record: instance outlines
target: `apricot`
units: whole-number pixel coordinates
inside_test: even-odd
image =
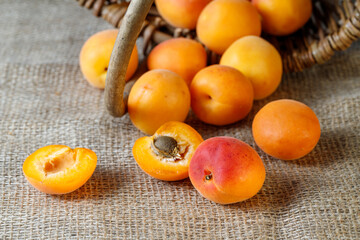
[[[265,153],[279,159],[286,160],[291,160],[300,158],[311,152],[319,140],[321,132],[319,120],[310,107],[298,101],[287,99],[282,99],[268,103],[255,115],[252,126],[252,131],[255,142]]]
[[[118,33],[118,29],[109,29],[97,33],[91,36],[84,44],[81,50],[80,55],[79,61],[81,70],[86,80],[93,86],[101,89],[105,89],[105,83],[107,71],[111,55],[115,42]],[[126,81],[130,79],[135,72],[137,68],[138,64],[138,54],[136,44],[133,50],[125,77]]]
[[[40,191],[49,194],[65,194],[74,191],[82,186],[92,175],[96,167],[97,161],[97,156],[91,149],[79,148],[72,149],[63,145],[48,145],[37,150],[28,157],[26,159],[23,164],[23,172],[30,184]]]
[[[190,126],[184,123],[175,121],[171,121],[164,124],[157,130],[153,136],[139,138],[135,143],[132,150],[134,158],[141,169],[152,177],[162,180],[169,181],[175,181],[187,178],[188,176],[188,169],[190,161],[197,147],[203,140],[200,134]]]
[[[189,169],[189,176],[193,185],[202,196],[217,203],[224,204],[230,204],[246,200],[257,194],[263,185],[266,174],[264,165],[261,159],[255,150],[247,144],[235,138],[229,137],[214,137],[206,140],[199,145],[194,154],[190,162]]]
[[[250,81],[240,72],[234,68],[220,65],[212,65],[198,72],[195,76],[190,86],[191,98],[191,107],[197,117],[203,122],[215,125],[224,125],[236,122],[246,117],[252,108],[253,102],[253,88]]]
[[[197,26],[196,25],[197,21],[200,14],[203,9],[211,0],[155,0],[156,7],[162,17],[169,23],[175,27],[193,29]]]
[[[152,135],[160,126],[169,121],[184,121],[186,118],[190,108],[190,94],[189,89],[184,79],[182,79],[179,75],[168,70],[160,69],[149,71],[142,75],[136,82],[129,93],[128,104],[128,111],[131,121],[138,129],[147,134]]]
[[[262,99],[272,94],[278,87],[281,81],[283,70],[281,57],[277,50],[267,41],[257,36],[246,36],[234,42],[225,52],[221,58],[220,63],[221,65],[225,65],[233,67],[237,69],[245,75],[252,83],[254,90],[254,99],[257,100]]]
[[[278,36],[282,36],[290,34],[296,31],[302,27],[310,19],[312,12],[312,5],[311,0],[252,0],[253,5],[254,5],[262,17],[262,29],[266,32],[270,34]]]
[[[154,48],[150,53],[148,57],[147,63],[149,70],[156,69],[166,69],[174,72],[180,75],[186,82],[189,85],[197,72],[206,66],[207,62],[207,55],[205,50],[203,46],[199,43],[194,40],[183,38],[174,38],[161,43]]]
[[[253,5],[249,2],[245,0],[215,0],[210,3],[204,8],[199,17],[196,28],[197,34],[201,42],[207,46],[211,50],[221,55],[233,42],[242,37],[249,35],[253,35],[260,36],[261,32],[261,27],[260,16]]]

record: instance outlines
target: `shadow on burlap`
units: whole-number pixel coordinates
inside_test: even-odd
[[[236,137],[248,143],[258,151],[266,166],[267,176],[263,188],[256,196],[245,202],[224,206],[213,203],[201,197],[192,186],[189,179],[177,182],[165,182],[150,178],[139,169],[132,156],[131,151],[134,141],[143,135],[131,123],[128,116],[116,119],[109,116],[103,108],[103,91],[92,88],[82,77],[78,64],[78,54],[83,43],[93,33],[110,27],[107,23],[94,17],[85,9],[79,7],[75,1],[12,1],[0,1],[0,92],[0,238],[7,239],[93,238],[158,239],[360,239],[359,209],[360,107],[360,43],[355,44],[347,51],[336,55],[330,62],[303,72],[286,75],[276,93],[264,100],[255,102],[253,110],[247,118],[235,124],[223,127],[216,127],[204,124],[190,114],[187,121],[206,138],[221,135]],[[251,122],[256,112],[267,102],[282,98],[290,98],[304,102],[312,108],[320,119],[322,134],[318,145],[310,154],[299,160],[288,162],[271,158],[262,152],[255,144],[251,135]],[[40,193],[28,184],[22,173],[22,164],[25,158],[37,149],[48,144],[63,144],[73,147],[85,147],[94,150],[98,156],[98,165],[92,178],[81,188],[73,193],[61,196],[52,196]]]

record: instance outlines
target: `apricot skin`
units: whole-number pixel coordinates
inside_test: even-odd
[[[310,19],[312,11],[312,5],[311,0],[252,0],[253,5],[254,5],[262,17],[262,27],[264,31],[268,33],[273,35],[280,36],[288,35],[295,32],[303,26]]]
[[[216,65],[212,65],[198,72],[192,82],[190,87],[191,97],[191,106],[193,111],[200,120],[206,123],[216,125],[224,125],[236,122],[246,117],[252,108],[253,102],[253,89],[250,81],[240,72],[234,68],[226,66]]]
[[[254,90],[254,99],[257,100],[267,97],[275,91],[279,85],[281,81],[283,71],[282,60],[280,55],[276,49],[268,41],[256,36],[246,36],[234,42],[225,52],[221,58],[220,63],[221,65],[225,65],[233,67],[237,69],[245,75],[252,83]]]
[[[196,73],[203,68],[206,67],[207,61],[207,55],[205,50],[203,46],[199,43],[193,40],[184,38],[174,38],[161,43],[154,48],[150,53],[148,57],[147,63],[150,70],[155,69],[166,69],[174,72],[178,74],[183,78],[189,86],[191,82]]]
[[[159,69],[149,71],[141,76],[135,83],[130,92],[128,100],[128,111],[131,121],[138,129],[147,134],[152,135],[163,123],[170,121],[184,121],[186,118],[190,108],[190,93],[186,82],[179,75],[168,70]]]
[[[203,9],[211,0],[155,0],[156,6],[160,14],[167,22],[176,27],[182,28],[195,29],[197,21],[200,14]]]
[[[220,204],[230,204],[246,200],[254,196],[261,188],[265,180],[266,173],[265,168],[261,159],[255,150],[245,143],[237,139],[230,137],[213,137],[200,144],[191,160],[189,168],[189,176],[193,185],[203,197]]]
[[[203,140],[200,134],[190,126],[181,122],[171,121],[164,124],[157,130],[153,136],[139,138],[135,143],[132,150],[134,158],[142,170],[154,178],[166,181],[175,181],[187,178],[188,176],[188,167],[191,159],[197,147]],[[179,152],[185,152],[183,160],[171,161],[167,161],[163,159],[153,151],[151,146],[155,138],[160,136],[168,136],[172,137],[177,141],[181,151]]]
[[[79,148],[72,149],[63,145],[49,145],[39,149],[33,153],[24,161],[23,168],[23,173],[31,185],[42,192],[50,194],[65,194],[76,190],[86,183],[87,181],[92,175],[96,167],[97,157],[95,153],[89,149]]]
[[[261,36],[261,27],[260,16],[254,7],[250,2],[243,0],[215,0],[208,4],[201,13],[198,20],[196,28],[197,34],[201,42],[207,46],[211,50],[221,55],[233,42],[242,37],[249,35]]]
[[[84,44],[81,50],[79,60],[81,70],[86,80],[93,86],[101,89],[105,88],[106,75],[111,55],[115,42],[118,33],[118,29],[109,29],[97,33],[91,36]],[[130,79],[135,72],[137,68],[138,64],[138,54],[136,44],[131,55],[130,60],[126,74],[125,79],[126,81]]]
[[[309,107],[302,103],[294,100],[286,99],[282,99],[271,102],[266,105],[255,115],[252,126],[252,131],[255,142],[264,152],[276,158],[284,160],[292,160],[301,158],[313,150],[319,140],[321,132],[319,120],[313,111]]]

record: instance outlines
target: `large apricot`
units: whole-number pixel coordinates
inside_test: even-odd
[[[246,36],[234,42],[225,52],[221,58],[220,63],[221,65],[225,65],[233,67],[237,69],[245,75],[252,83],[254,90],[254,100],[262,99],[272,94],[277,88],[281,81],[283,69],[282,66],[282,60],[280,55],[276,49],[268,41],[256,36]]]
[[[81,187],[92,175],[96,167],[97,161],[97,157],[95,153],[89,149],[79,148],[72,149],[63,145],[50,145],[41,148],[34,152],[24,161],[23,168],[23,172],[30,184],[40,191],[51,194],[63,194],[71,192]]]
[[[321,131],[319,120],[311,108],[300,102],[288,99],[282,99],[268,103],[255,115],[252,126],[253,137],[257,145],[266,153],[276,158],[284,160],[291,160],[300,158],[311,152],[319,140]]]
[[[81,70],[86,80],[93,86],[101,89],[105,89],[105,83],[107,71],[111,55],[115,42],[118,33],[118,29],[109,29],[97,33],[91,36],[84,44],[82,48],[80,53],[80,57],[79,61]],[[131,55],[130,60],[126,74],[125,79],[129,80],[136,70],[138,65],[138,54],[136,44]]]
[[[156,6],[160,14],[167,22],[176,27],[182,28],[195,29],[197,21],[200,14],[203,9],[211,0],[155,0]]]
[[[151,176],[160,180],[175,181],[183,179],[188,177],[188,167],[191,159],[197,147],[203,140],[200,134],[190,126],[181,122],[171,121],[164,124],[157,130],[153,136],[139,138],[135,143],[132,151],[135,159],[141,169]]]
[[[291,34],[299,29],[310,19],[312,11],[312,4],[311,0],[252,0],[253,5],[254,5],[262,17],[262,27],[264,31],[268,33],[273,35],[280,36]]]
[[[197,72],[206,66],[207,62],[207,56],[206,52],[204,48],[201,44],[194,40],[183,38],[174,38],[161,43],[154,48],[150,53],[148,57],[147,63],[149,70],[156,69],[166,69],[174,72],[180,75],[187,82],[188,86]]]
[[[260,190],[265,180],[266,174],[264,164],[256,151],[247,144],[237,139],[230,137],[213,137],[200,144],[192,158],[189,167],[189,176],[193,185],[201,195],[210,200],[222,204],[228,204],[243,201],[252,197]]]
[[[190,87],[191,97],[191,105],[192,109],[198,118],[203,122],[215,125],[224,125],[236,122],[246,117],[252,108],[253,102],[253,88],[250,81],[240,72],[234,68],[220,65],[212,65],[198,72],[192,82]]]
[[[149,71],[141,76],[135,83],[130,92],[128,100],[128,113],[133,124],[139,129],[145,133],[151,135],[164,123],[170,121],[184,121],[186,118],[190,108],[190,94],[189,89],[184,79],[182,79],[179,75],[168,70],[160,69]]]
[[[260,16],[253,5],[249,2],[245,0],[215,0],[208,4],[201,13],[198,20],[196,30],[200,41],[205,44],[208,48],[217,53],[221,54],[235,41],[243,36],[252,35],[260,36],[261,32],[261,27]]]

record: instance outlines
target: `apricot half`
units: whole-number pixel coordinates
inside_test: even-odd
[[[243,0],[216,0],[211,2],[204,8],[199,17],[196,28],[197,34],[201,42],[207,46],[211,50],[221,55],[233,42],[242,37],[249,35],[261,36],[261,27],[260,16],[253,5],[249,1]]]
[[[111,55],[115,42],[118,33],[118,29],[109,29],[97,33],[91,36],[84,44],[82,48],[80,53],[80,57],[79,61],[81,70],[86,80],[93,86],[101,89],[105,89],[105,83],[107,71]],[[133,49],[125,78],[127,82],[136,71],[138,64],[138,54],[136,44]]]
[[[135,159],[141,169],[151,176],[160,180],[173,181],[180,180],[188,177],[188,167],[191,159],[197,147],[203,140],[200,134],[190,126],[181,122],[171,121],[164,124],[157,130],[153,136],[139,138],[135,143],[132,151]]]
[[[316,145],[319,140],[321,132],[319,120],[310,107],[298,101],[287,99],[281,99],[266,104],[255,116],[252,125],[253,136],[256,143],[264,152],[276,158],[284,160],[291,160],[301,158],[310,152]]]
[[[23,173],[32,186],[45,193],[52,194],[65,194],[74,191],[82,186],[92,175],[96,167],[97,161],[97,157],[95,153],[89,149],[79,148],[72,149],[63,145],[49,145],[39,149],[30,155],[25,161],[23,165]]]
[[[200,144],[192,158],[189,167],[189,176],[193,185],[201,195],[210,200],[222,204],[229,204],[243,201],[252,197],[260,190],[264,183],[266,174],[264,165],[261,159],[255,150],[247,144],[235,138],[229,137],[214,137],[206,140]]]
[[[254,99],[257,100],[262,99],[272,94],[278,87],[281,81],[283,70],[281,57],[275,47],[265,40],[256,36],[246,36],[235,41],[225,52],[222,56],[220,62],[221,65],[225,65],[233,67],[237,69],[245,75],[252,83],[254,90]]]

